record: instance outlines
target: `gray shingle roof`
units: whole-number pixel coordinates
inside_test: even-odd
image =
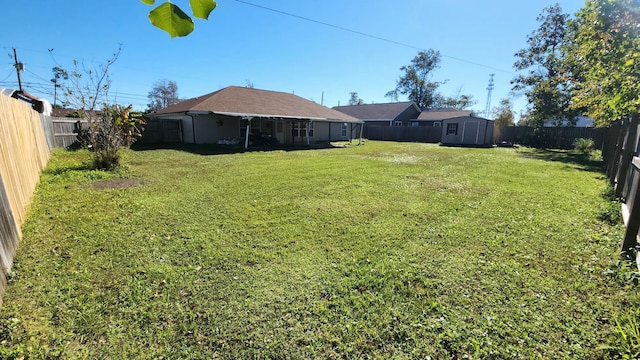
[[[335,110],[326,107],[292,94],[244,87],[230,86],[209,94],[186,100],[158,111],[154,114],[186,113],[190,111],[199,112],[204,112],[237,116],[254,116],[261,117],[329,120],[345,122],[362,122],[355,118]]]
[[[339,106],[333,107],[333,109],[347,114],[362,120],[392,120],[394,119],[408,108],[415,105],[411,102],[398,102],[396,103],[366,104],[356,105]]]
[[[440,108],[438,109],[431,109],[423,111],[418,117],[418,120],[432,120],[436,121],[441,120],[452,118],[467,116],[471,116],[472,110],[462,110],[450,108]]]

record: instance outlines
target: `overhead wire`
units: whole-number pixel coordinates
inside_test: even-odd
[[[14,73],[14,72],[12,69],[9,73],[4,79],[0,80],[0,82],[3,82],[10,78]]]
[[[288,12],[253,3],[243,0],[234,0],[237,2],[272,12],[281,14],[287,16],[292,17],[311,22],[343,31],[352,33],[377,40],[421,51],[426,50],[425,48],[416,46],[409,44],[386,38],[356,30],[351,29],[322,21],[302,16]],[[513,75],[516,73],[502,69],[472,61],[444,54],[441,53],[441,56],[447,58],[469,64]]]

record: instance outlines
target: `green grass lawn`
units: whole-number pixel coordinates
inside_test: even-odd
[[[213,155],[211,149],[124,151],[125,169],[112,174],[85,169],[90,153],[56,151],[35,195],[0,316],[0,358],[177,359],[245,358],[276,359],[321,358],[509,359],[608,358],[631,349],[640,299],[632,266],[618,262],[623,228],[597,219],[611,205],[602,196],[607,181],[597,167],[601,164],[567,152],[496,148],[492,149],[448,148],[427,144],[370,142],[363,146],[334,149],[237,153]],[[617,349],[601,349],[605,343]]]

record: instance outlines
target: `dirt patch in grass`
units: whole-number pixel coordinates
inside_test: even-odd
[[[104,180],[94,182],[92,186],[96,190],[122,189],[140,185],[145,182],[141,179],[131,178],[118,178],[114,179]]]

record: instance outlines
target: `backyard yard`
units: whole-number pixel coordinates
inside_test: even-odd
[[[368,141],[365,145],[334,149],[232,153],[216,153],[216,148],[197,148],[124,151],[122,168],[110,173],[87,169],[90,153],[55,151],[36,191],[0,313],[0,359],[78,358],[99,359],[226,359],[369,358],[462,359],[609,358],[634,351],[640,300],[633,266],[617,261],[624,227],[615,223],[617,209],[605,196],[607,182],[600,170],[600,161],[569,152],[503,148],[481,149],[440,147],[436,145]]]

